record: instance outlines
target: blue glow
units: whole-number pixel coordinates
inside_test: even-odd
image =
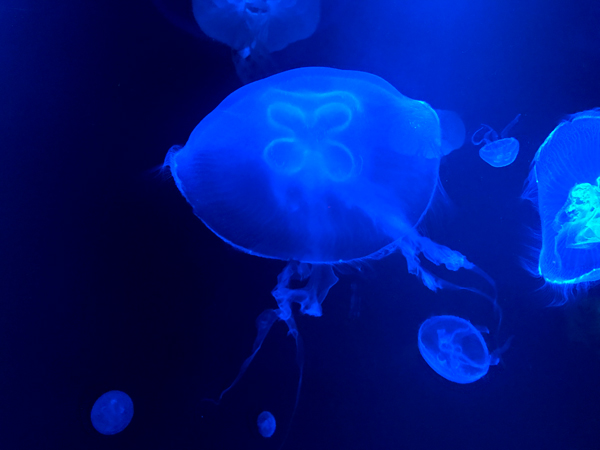
[[[589,284],[600,280],[600,157],[600,113],[596,109],[571,115],[553,130],[536,153],[523,197],[532,201],[537,206],[541,221],[541,238],[537,272],[549,284],[563,287],[563,303],[574,290],[588,288]]]
[[[474,145],[486,144],[479,149],[479,154],[482,159],[493,167],[504,167],[512,164],[518,155],[519,149],[519,143],[517,139],[511,137],[507,137],[508,133],[518,121],[521,115],[519,114],[501,131],[500,137],[489,125],[483,124],[473,135],[471,140]],[[476,136],[484,131],[483,137],[477,141]]]
[[[194,16],[203,32],[212,38],[226,44],[246,57],[257,48],[270,52],[281,50],[291,43],[311,36],[315,30],[319,21],[320,9],[320,0],[193,0],[192,4]]]
[[[445,315],[432,317],[423,322],[418,332],[418,346],[421,354],[429,366],[437,373],[449,381],[461,384],[467,384],[476,381],[487,374],[490,365],[496,365],[499,361],[499,354],[508,349],[509,341],[500,349],[490,354],[481,332],[489,333],[486,328],[477,328],[468,321],[456,316]]]
[[[100,433],[106,435],[113,435],[122,431],[128,426],[132,419],[134,411],[132,399],[126,393],[117,390],[113,390],[105,393],[97,399],[92,408],[91,413],[91,419],[93,427]]]
[[[267,438],[271,437],[274,433],[276,429],[276,421],[272,413],[267,411],[262,411],[264,412],[260,413],[257,419],[257,424],[259,432],[263,437]]]
[[[453,151],[462,147],[465,141],[466,131],[464,123],[460,117],[456,112],[436,109],[437,114],[440,122],[442,145],[442,151],[444,155],[446,155]]]
[[[220,238],[235,248],[253,255],[287,261],[272,292],[278,308],[266,310],[257,320],[257,334],[251,354],[243,364],[237,377],[216,402],[239,380],[260,348],[271,326],[278,320],[284,321],[296,341],[301,382],[303,362],[302,344],[292,313],[292,303],[298,303],[303,314],[320,316],[322,303],[330,289],[339,280],[332,269],[342,265],[358,266],[367,259],[379,259],[399,249],[406,259],[409,272],[417,275],[428,288],[435,291],[441,288],[467,289],[484,295],[495,303],[495,286],[490,278],[460,253],[420,235],[416,228],[428,210],[439,183],[438,171],[443,154],[440,118],[427,103],[407,98],[382,79],[369,73],[323,68],[301,68],[278,74],[243,87],[231,94],[194,129],[185,147],[172,147],[165,160],[179,189],[200,219]],[[454,285],[436,276],[420,265],[423,257],[435,265],[454,271],[465,268],[483,277],[494,291],[490,296],[472,288]]]

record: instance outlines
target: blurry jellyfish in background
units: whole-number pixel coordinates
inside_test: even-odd
[[[476,381],[486,375],[490,365],[496,365],[499,361],[499,355],[509,347],[510,339],[502,348],[490,353],[481,333],[489,333],[488,328],[475,327],[468,321],[459,317],[448,315],[431,317],[421,324],[418,335],[418,346],[421,354],[429,366],[437,373],[449,381],[461,384],[467,384]]]
[[[251,354],[244,362],[234,382],[222,392],[216,403],[237,383],[260,348],[271,326],[278,320],[284,321],[297,345],[297,360],[300,370],[296,402],[300,391],[303,363],[302,344],[292,312],[292,303],[299,303],[300,313],[316,316],[322,315],[321,304],[338,279],[333,270],[335,266],[359,267],[364,260],[382,258],[398,250],[405,256],[410,274],[415,274],[431,290],[446,288],[466,289],[482,294],[495,303],[495,285],[487,275],[460,253],[420,235],[416,228],[428,210],[438,187],[440,161],[442,157],[440,122],[436,113],[427,103],[406,98],[386,81],[369,73],[315,67],[292,70],[246,85],[230,95],[195,128],[184,147],[174,146],[167,155],[164,165],[169,167],[177,186],[204,224],[226,243],[248,254],[287,261],[272,292],[278,308],[265,310],[256,321],[258,331]],[[494,292],[489,295],[470,287],[458,286],[440,278],[421,265],[423,257],[435,265],[454,271],[465,268],[484,278]]]
[[[310,37],[314,32],[318,24],[320,15],[320,0],[192,0],[194,16],[199,26],[206,35],[231,47],[236,53],[234,60],[239,75],[246,83],[248,78],[252,81],[262,74],[252,74],[252,65],[268,64],[268,54],[283,49],[291,43]]]
[[[99,433],[106,435],[113,435],[122,431],[128,426],[132,419],[133,415],[133,403],[131,399],[125,392],[114,390],[105,393],[97,399],[92,408],[91,413],[91,420],[94,427]]]
[[[464,123],[460,117],[456,112],[436,109],[436,112],[439,119],[441,130],[441,144],[442,153],[446,155],[457,149],[461,148],[465,142],[466,131]]]
[[[518,155],[519,149],[519,143],[517,139],[511,137],[507,137],[508,133],[518,121],[521,115],[519,114],[501,131],[500,136],[489,125],[483,124],[472,136],[471,141],[475,146],[485,143],[483,147],[480,148],[479,153],[481,158],[490,165],[494,167],[504,167],[512,164]],[[476,140],[476,136],[484,131],[483,137],[479,140]]]
[[[271,437],[274,433],[276,429],[276,421],[272,413],[267,411],[262,411],[264,412],[260,413],[257,419],[257,424],[259,432],[263,437],[267,438]]]
[[[539,254],[534,275],[543,277],[546,283],[561,290],[563,296],[554,303],[564,303],[577,289],[586,291],[590,284],[600,280],[600,113],[597,109],[573,114],[553,130],[538,150],[533,161],[523,197],[533,202],[537,207],[541,222],[541,241],[539,245]]]

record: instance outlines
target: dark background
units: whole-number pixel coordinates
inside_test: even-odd
[[[241,83],[232,64],[231,50],[196,31],[185,0],[145,1],[3,0],[0,6],[0,132],[3,160],[0,169],[0,449],[278,449],[292,412],[298,374],[294,344],[282,322],[275,325],[245,378],[216,406],[200,401],[225,389],[252,348],[257,314],[275,303],[269,294],[284,264],[235,252],[202,225],[171,181],[154,172],[171,145],[184,143],[195,125]],[[453,204],[437,203],[423,223],[429,237],[462,252],[496,279],[505,321],[489,342],[492,349],[514,334],[511,347],[484,379],[470,385],[456,385],[441,378],[428,367],[416,348],[417,329],[426,318],[438,314],[456,314],[493,329],[496,322],[489,303],[469,293],[446,291],[434,294],[408,273],[400,254],[370,264],[360,273],[343,274],[323,305],[323,318],[296,317],[306,346],[305,379],[298,408],[285,449],[598,449],[600,438],[600,301],[593,294],[559,308],[548,308],[552,294],[520,267],[519,258],[528,256],[529,228],[537,225],[534,209],[519,198],[533,155],[546,136],[566,114],[600,106],[600,2],[552,0],[358,1],[323,0],[321,25],[313,36],[270,56],[277,71],[311,64],[369,71],[385,78],[406,95],[461,114],[469,136],[483,121],[500,131],[518,112],[523,116],[512,132],[521,142],[521,152],[513,165],[497,170],[479,159],[477,149],[468,143],[442,161],[441,180]],[[98,434],[89,423],[90,406],[101,393],[114,389],[124,390],[133,400],[136,412],[128,429],[110,438]],[[255,420],[261,410],[270,410],[278,420],[278,432],[268,441],[257,435]]]

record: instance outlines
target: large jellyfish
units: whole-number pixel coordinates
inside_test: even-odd
[[[484,124],[472,135],[471,142],[475,145],[485,144],[479,151],[480,158],[493,167],[504,167],[512,164],[518,155],[519,149],[519,143],[517,139],[512,137],[507,137],[509,131],[513,128],[522,114],[518,114],[501,132],[499,137],[496,131],[488,125]],[[481,131],[485,131],[483,137],[477,141],[476,137]]]
[[[600,275],[600,110],[591,110],[574,114],[557,126],[550,134],[538,150],[533,161],[523,197],[533,201],[539,212],[541,223],[541,244],[535,274],[542,277],[550,285],[561,288],[562,296],[556,303],[563,303],[578,288],[586,289],[590,284],[599,281]]]
[[[489,333],[486,327],[476,327],[466,320],[455,316],[445,315],[431,317],[421,324],[418,335],[418,346],[421,354],[429,366],[437,373],[449,381],[461,384],[467,384],[476,381],[486,375],[490,365],[496,365],[499,361],[499,355],[509,347],[510,340],[503,346],[490,354],[486,343],[481,333]]]
[[[95,429],[100,433],[106,435],[113,435],[122,431],[128,426],[132,419],[133,415],[133,403],[130,397],[122,391],[114,390],[105,393],[97,399],[92,408],[90,418]]]
[[[238,68],[238,72],[246,70],[252,59],[265,59],[268,54],[275,51],[281,50],[291,43],[310,37],[314,32],[319,22],[320,10],[320,0],[193,0],[193,14],[199,26],[206,35],[231,47],[237,54],[234,59]]]
[[[314,316],[322,315],[321,305],[329,290],[338,280],[332,268],[344,265],[357,266],[367,259],[378,259],[398,250],[406,257],[409,272],[415,274],[431,290],[447,287],[462,288],[440,278],[421,265],[421,257],[454,271],[464,268],[483,276],[493,287],[493,281],[462,254],[420,235],[416,228],[429,208],[439,182],[438,171],[442,154],[440,123],[435,111],[425,102],[409,99],[379,77],[367,73],[315,67],[291,70],[245,86],[230,95],[196,127],[184,147],[174,146],[167,155],[164,165],[169,167],[178,188],[193,208],[195,214],[221,239],[241,251],[257,256],[287,261],[272,292],[278,308],[265,310],[256,321],[258,332],[253,349],[231,386],[223,391],[218,401],[240,378],[258,351],[271,326],[278,320],[285,321],[297,345],[297,359],[302,380],[302,345],[292,313],[292,303],[298,303],[302,313]]]

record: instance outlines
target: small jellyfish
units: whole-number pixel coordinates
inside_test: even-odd
[[[501,131],[499,139],[497,132],[488,125],[484,124],[472,135],[471,142],[475,145],[486,144],[479,149],[479,154],[482,159],[490,165],[494,167],[504,167],[510,165],[517,157],[519,150],[519,143],[517,139],[511,137],[507,137],[508,133],[518,121],[521,115],[519,114]],[[486,131],[480,140],[476,140],[476,136],[482,131]]]
[[[421,325],[418,335],[418,346],[421,354],[429,366],[437,373],[449,381],[461,384],[471,383],[483,377],[488,372],[489,366],[499,364],[499,354],[503,352],[508,348],[509,342],[499,349],[490,354],[481,332],[489,333],[486,327],[475,327],[468,321],[459,317],[448,315],[431,317]]]
[[[587,289],[590,284],[600,280],[600,114],[597,109],[577,113],[558,125],[539,148],[535,156],[523,196],[537,206],[541,221],[541,240],[534,275],[543,277],[549,285],[561,288],[563,296],[554,303],[564,303],[577,288]]]
[[[114,435],[124,430],[129,424],[132,419],[134,413],[132,400],[125,392],[114,390],[105,393],[98,398],[94,404],[91,411],[91,419],[93,427],[100,433],[106,435]]]
[[[276,429],[276,421],[272,413],[268,411],[264,411],[260,413],[257,419],[257,424],[259,432],[263,437],[267,438],[271,437],[274,433]]]

